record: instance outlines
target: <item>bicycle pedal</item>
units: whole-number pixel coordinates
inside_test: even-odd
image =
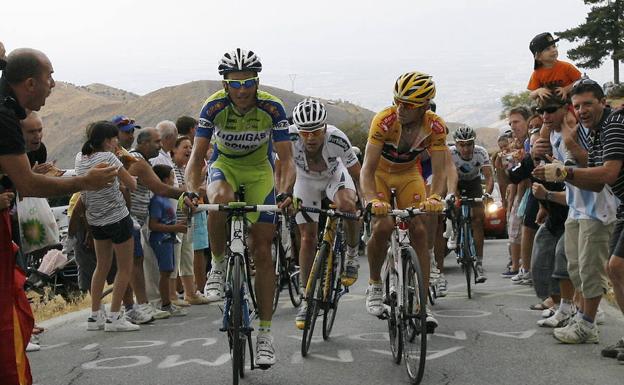
[[[255,365],[255,369],[256,368],[263,370],[266,370],[270,369],[272,365],[268,365],[264,364],[265,365]]]

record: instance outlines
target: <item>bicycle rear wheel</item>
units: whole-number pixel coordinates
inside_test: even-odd
[[[323,242],[320,247],[315,258],[316,262],[314,270],[310,272],[312,279],[309,286],[306,289],[306,294],[307,310],[303,333],[301,352],[302,356],[306,356],[308,352],[317,318],[323,299],[323,286],[322,277],[325,267],[327,257],[328,247],[327,243]]]
[[[339,254],[335,254],[333,260],[333,265],[330,276],[331,276],[329,297],[325,305],[325,309],[323,317],[323,339],[325,340],[329,339],[330,334],[334,324],[341,292],[342,290],[341,276],[344,266],[344,249],[339,246],[340,251]]]
[[[243,309],[242,302],[242,286],[241,273],[242,255],[238,254],[233,256],[234,262],[232,269],[232,303],[230,309],[230,330],[231,346],[232,362],[233,384],[237,385],[240,377],[244,377],[244,365],[246,336],[243,330],[243,318],[242,313]]]
[[[285,269],[285,260],[283,248],[281,244],[281,237],[278,235],[276,235],[273,240],[272,245],[273,262],[275,279],[272,311],[274,314],[277,308],[282,288],[282,275],[284,274],[283,270]]]
[[[426,293],[427,289],[424,285],[423,275],[415,253],[413,249],[410,247],[401,250],[403,262],[403,300],[401,312],[401,328],[403,343],[403,356],[408,374],[413,384],[419,384],[423,377],[426,358],[427,341],[426,318]]]

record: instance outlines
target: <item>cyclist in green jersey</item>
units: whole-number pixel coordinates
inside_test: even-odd
[[[282,208],[290,205],[295,177],[295,170],[288,133],[288,123],[283,103],[271,94],[258,90],[259,81],[258,74],[263,67],[254,52],[237,49],[222,56],[218,69],[219,74],[224,76],[223,89],[210,96],[201,109],[193,150],[186,172],[189,191],[198,192],[202,178],[201,171],[204,156],[214,134],[215,148],[208,173],[207,192],[210,203],[225,203],[236,200],[235,194],[240,184],[245,185],[245,202],[252,204],[277,204]],[[255,288],[258,302],[260,323],[256,347],[256,364],[260,366],[271,366],[276,360],[271,333],[272,301],[275,280],[271,256],[271,244],[275,228],[275,213],[252,213],[248,217],[252,222],[250,233],[250,249],[256,265]],[[214,301],[222,299],[225,274],[225,239],[226,215],[218,212],[210,213],[208,221],[212,255],[212,267],[206,287],[206,297]],[[272,157],[273,146],[279,158],[280,185],[275,187]]]

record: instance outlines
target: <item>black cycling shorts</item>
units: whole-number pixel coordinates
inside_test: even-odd
[[[95,240],[111,240],[115,244],[120,244],[133,237],[133,222],[130,216],[130,214],[118,222],[103,226],[90,226],[91,232]]]

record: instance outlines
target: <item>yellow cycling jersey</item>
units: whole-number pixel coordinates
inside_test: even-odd
[[[446,137],[449,132],[443,119],[431,111],[426,111],[423,119],[423,123],[419,133],[412,143],[407,149],[399,148],[399,142],[401,135],[402,127],[399,121],[396,106],[391,106],[376,114],[372,121],[368,138],[368,142],[382,147],[382,155],[377,169],[393,173],[408,170],[415,167],[420,154],[425,151],[442,151],[446,150]]]

